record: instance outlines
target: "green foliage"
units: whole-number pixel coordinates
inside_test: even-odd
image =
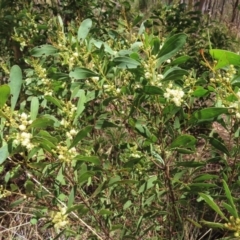
[[[23,51],[22,62],[17,66],[9,50],[1,56],[2,75],[9,80],[0,86],[0,179],[2,183],[0,191],[1,210],[15,213],[19,208],[28,216],[28,220],[41,235],[42,227],[54,239],[89,239],[190,239],[232,237],[231,232],[238,235],[239,213],[238,191],[239,185],[239,144],[240,94],[238,76],[238,55],[218,49],[211,49],[210,54],[217,62],[211,63],[201,52],[207,72],[194,69],[188,63],[196,46],[191,38],[202,18],[198,12],[187,12],[184,5],[161,8],[159,18],[163,23],[163,36],[149,32],[150,21],[144,21],[141,16],[129,16],[134,12],[128,2],[124,2],[116,9],[110,10],[114,3],[110,1],[93,1],[91,7],[88,1],[63,1],[63,6],[41,6],[27,5],[14,17],[15,7],[11,14],[11,30],[5,38],[13,38]],[[111,16],[115,11],[119,13],[115,23]],[[50,15],[51,10],[59,11],[59,16]],[[196,66],[200,66],[200,60],[195,58]],[[7,221],[10,230],[13,221]],[[193,22],[189,16],[196,16]],[[5,24],[5,16],[0,19]],[[208,227],[216,229],[209,232]],[[7,6],[4,11],[10,11]]]
[[[224,26],[219,27],[219,23],[215,21],[210,19],[209,15],[203,15],[200,11],[196,11],[189,8],[186,3],[178,3],[180,4],[168,5],[160,4],[158,8],[153,8],[153,12],[151,15],[151,21],[146,21],[145,25],[149,28],[152,28],[155,35],[165,36],[167,34],[182,33],[186,33],[188,36],[187,46],[183,51],[185,55],[191,56],[188,62],[184,64],[185,67],[190,68],[195,68],[199,73],[208,70],[202,66],[199,61],[199,51],[202,49],[214,48],[227,49],[233,49],[233,42],[235,41],[231,36],[227,29],[223,27]],[[183,63],[181,66],[183,67]]]
[[[225,228],[231,231],[235,231],[234,235],[235,237],[239,237],[240,232],[239,230],[239,226],[240,220],[238,217],[238,212],[229,188],[226,182],[223,179],[223,188],[225,192],[226,197],[228,201],[228,203],[222,202],[223,207],[227,210],[230,215],[229,221],[226,217],[224,213],[220,210],[219,206],[215,203],[211,197],[205,194],[201,193],[198,194],[206,201],[206,202],[216,213],[220,215],[223,220],[228,221],[225,224],[212,222],[205,221],[201,221],[205,224],[213,228]]]
[[[215,67],[214,65],[214,69],[217,69],[216,70],[230,65],[239,66],[240,64],[240,56],[237,54],[229,51],[218,49],[212,49],[211,48],[210,53],[214,60],[215,58],[217,61],[217,63]]]

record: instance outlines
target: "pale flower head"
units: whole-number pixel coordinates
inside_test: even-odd
[[[99,77],[97,76],[93,77],[92,78],[93,81],[98,81],[99,79]]]
[[[236,114],[236,118],[240,119],[240,113],[238,111]]]
[[[23,120],[27,120],[28,116],[26,113],[22,113],[20,116]]]
[[[74,57],[78,57],[78,53],[76,52],[74,52],[73,55]]]
[[[119,89],[118,87],[116,90],[117,93],[120,93],[121,91],[120,87]]]
[[[19,124],[19,129],[22,131],[26,130],[26,126],[22,124],[20,126]]]
[[[70,133],[70,135],[74,136],[78,133],[77,132],[75,129],[71,129],[69,133]]]
[[[165,92],[164,95],[165,98],[168,99],[170,98],[170,93],[169,92]]]

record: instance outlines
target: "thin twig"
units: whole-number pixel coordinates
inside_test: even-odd
[[[86,223],[80,218],[79,217],[76,213],[72,212],[70,213],[75,217],[86,227],[95,235],[101,240],[103,240],[103,238],[90,226]],[[52,193],[44,186],[36,179],[33,176],[33,175],[28,172],[25,173],[33,180],[33,181],[39,185],[46,191],[50,194],[52,195]],[[63,207],[67,208],[67,207],[64,202],[63,202],[57,198],[56,199]]]
[[[0,234],[4,232],[10,231],[16,228],[18,228],[22,226],[31,224],[32,223],[29,222],[16,226],[8,228],[6,228],[6,229],[1,231]],[[14,232],[16,234],[20,236],[22,236],[18,234]],[[0,227],[5,228],[3,226]]]
[[[33,214],[25,213],[18,212],[8,211],[0,211],[0,213],[13,214],[17,214],[31,216],[35,216]]]
[[[211,231],[213,230],[211,229],[208,230],[208,231],[204,233],[202,237],[197,240],[199,240],[204,239],[202,238],[206,236],[204,235],[206,235]]]

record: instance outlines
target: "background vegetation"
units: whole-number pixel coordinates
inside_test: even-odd
[[[238,37],[234,29],[238,28],[238,1],[232,1],[232,5],[223,1],[89,1],[85,0],[47,1],[16,1],[0,0],[0,7],[0,68],[0,236],[4,239],[180,239],[188,240],[217,239],[239,239],[240,231],[239,206],[239,141],[240,97],[239,70],[240,62]],[[223,13],[228,12],[229,19],[223,18]]]

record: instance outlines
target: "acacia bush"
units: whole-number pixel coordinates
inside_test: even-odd
[[[64,17],[45,14],[39,19],[36,11],[22,13],[22,21],[12,28],[11,38],[26,50],[23,54],[24,65],[16,65],[11,59],[11,54],[1,56],[2,75],[6,80],[0,86],[0,136],[1,222],[0,234],[9,238],[23,237],[29,239],[111,239],[231,239],[239,235],[238,219],[239,149],[238,144],[240,111],[238,102],[240,97],[238,71],[240,59],[239,55],[215,48],[209,51],[212,61],[206,59],[204,51],[198,60],[203,62],[207,70],[203,73],[184,64],[192,58],[182,53],[189,49],[189,33],[183,31],[166,33],[162,36],[156,36],[148,29],[140,16],[131,19],[125,10],[132,6],[127,3],[123,3],[117,24],[102,25],[101,21],[97,21],[93,12],[92,18],[85,18],[80,21],[72,19],[66,24]],[[31,231],[26,231],[26,227],[31,227]]]

